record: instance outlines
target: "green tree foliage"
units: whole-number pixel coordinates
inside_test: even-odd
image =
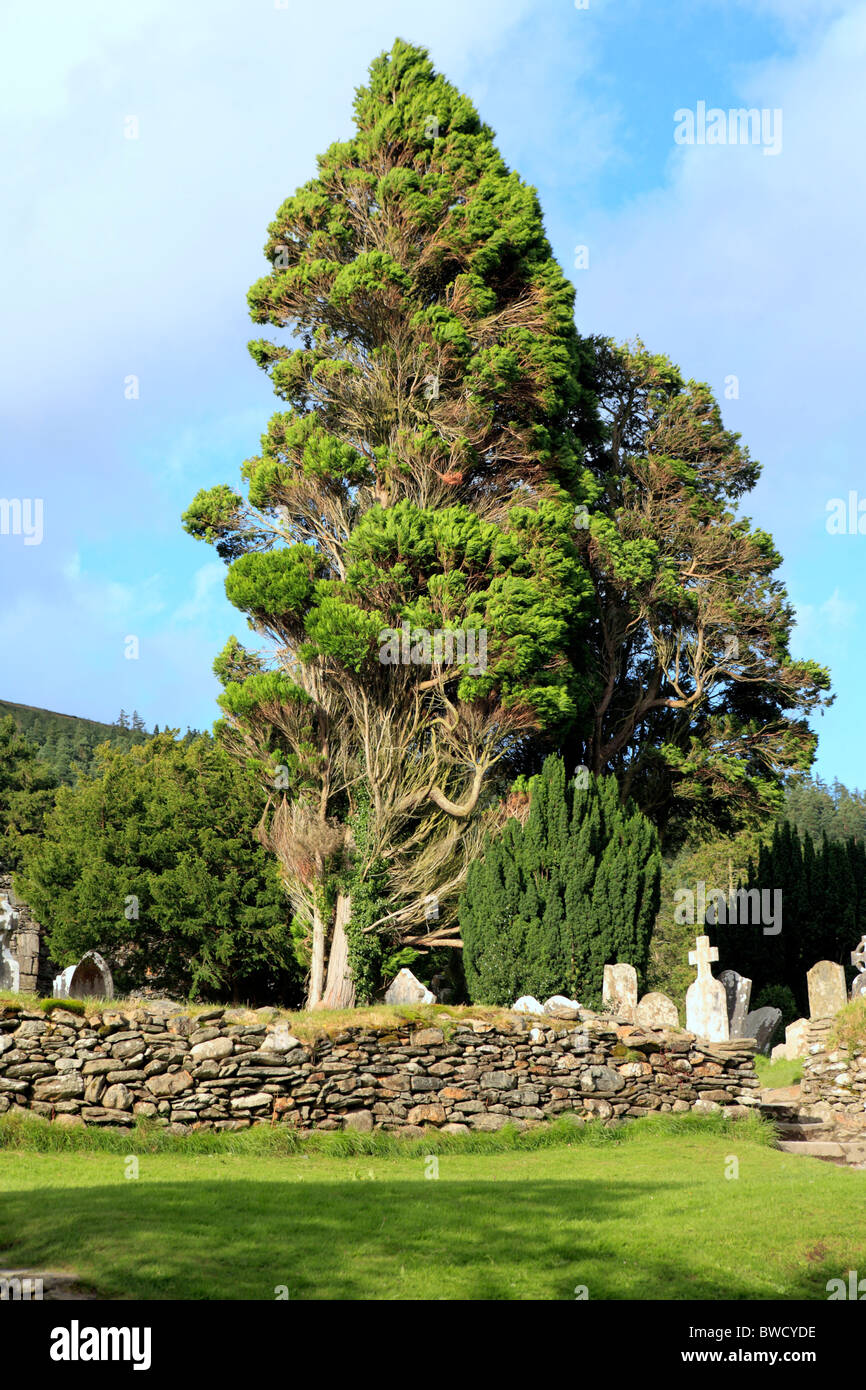
[[[644,982],[652,923],[658,906],[661,859],[655,828],[631,803],[622,806],[615,778],[589,778],[586,789],[566,781],[563,760],[553,755],[545,760],[542,773],[528,782],[530,808],[524,824],[512,816],[500,834],[488,836],[482,856],[470,868],[459,906],[467,987],[473,1002],[507,1005],[524,992],[543,999],[554,993],[565,993],[593,1006],[600,1002],[604,964],[631,962]]]
[[[689,952],[695,948],[695,936],[706,929],[703,925],[685,920],[683,914],[677,912],[676,893],[686,890],[697,896],[700,883],[708,896],[718,890],[727,894],[747,879],[751,862],[757,860],[761,845],[772,838],[773,823],[769,821],[759,828],[744,830],[733,836],[716,837],[701,843],[693,843],[663,861],[660,889],[660,904],[653,930],[648,968],[648,984],[651,989],[662,991],[683,1006],[686,992],[695,979],[695,968],[688,963]],[[710,932],[715,945],[715,932]]]
[[[53,804],[57,780],[50,767],[39,759],[35,746],[20,734],[12,716],[0,717],[0,867],[8,871],[17,867],[28,845],[40,836],[44,819]]]
[[[342,930],[347,865],[364,883],[381,866],[389,912],[364,926],[409,945],[433,947],[456,935],[456,898],[481,836],[482,814],[498,778],[507,786],[530,737],[564,729],[587,705],[581,663],[566,654],[587,621],[588,586],[573,540],[573,499],[583,488],[582,440],[596,431],[593,397],[582,386],[588,355],[573,326],[573,291],[550,253],[536,194],[507,167],[471,103],[434,70],[424,50],[400,42],[374,62],[355,102],[355,134],[320,157],[318,175],[280,206],[264,248],[271,270],[248,294],[252,318],[301,340],[256,340],[249,348],[286,407],[270,421],[260,452],[242,467],[246,497],[224,484],[198,494],[183,518],[188,533],[213,544],[230,565],[226,593],[269,646],[263,657],[232,640],[218,661],[226,743],[241,757],[258,759],[269,800],[269,830],[297,918],[306,929],[310,1002],[351,1003],[351,982],[340,966],[324,982],[324,959],[346,959]],[[411,653],[388,661],[381,634],[407,632]],[[362,786],[369,794],[361,843],[350,843]],[[423,908],[430,893],[438,896],[441,916],[432,929]]]
[[[264,807],[254,777],[205,735],[187,743],[166,732],[124,752],[104,745],[99,751],[97,776],[82,775],[74,788],[60,788],[55,808],[45,819],[44,838],[29,849],[15,885],[46,931],[53,958],[63,966],[96,948],[112,963],[120,988],[147,985],[197,996],[246,998],[280,996],[288,1003],[298,1002],[299,977],[293,954],[285,900],[273,860],[255,840],[254,829]]]
[[[760,471],[736,435],[724,427],[717,403],[706,385],[686,380],[666,358],[648,353],[641,343],[623,347],[597,342],[596,381],[605,428],[604,439],[587,453],[596,489],[581,535],[581,549],[594,585],[596,620],[590,632],[591,666],[595,684],[592,718],[585,727],[576,724],[568,759],[597,773],[612,773],[658,827],[667,849],[675,850],[690,839],[757,825],[780,810],[784,774],[810,766],[816,741],[807,716],[827,702],[828,673],[813,662],[792,659],[788,645],[795,614],[776,572],[781,559],[770,537],[738,513],[739,503],[754,485]]]

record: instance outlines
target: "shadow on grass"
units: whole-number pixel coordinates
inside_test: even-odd
[[[668,1204],[684,1188],[676,1182],[505,1181],[495,1182],[371,1179],[362,1162],[345,1182],[205,1180],[114,1185],[5,1193],[0,1211],[0,1264],[71,1269],[104,1297],[125,1299],[275,1299],[277,1286],[287,1286],[289,1299],[574,1299],[577,1285],[587,1286],[589,1299],[696,1300],[825,1299],[827,1272],[816,1266],[789,1280],[758,1254],[738,1262],[736,1276],[717,1266],[712,1213],[708,1213],[704,1242],[677,1239],[677,1215]],[[742,1232],[743,1250],[749,1252],[747,1231]]]

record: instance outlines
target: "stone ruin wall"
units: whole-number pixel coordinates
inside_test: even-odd
[[[496,1024],[466,1016],[445,1021],[442,1027],[405,1022],[386,1030],[359,1025],[309,1043],[300,1042],[268,1011],[213,1008],[191,1019],[175,1006],[154,1003],[83,1017],[57,1006],[50,1015],[13,1006],[0,1007],[0,1112],[27,1112],[64,1125],[130,1125],[143,1115],[179,1134],[197,1128],[229,1130],[265,1123],[289,1124],[301,1131],[379,1128],[420,1135],[430,1126],[454,1133],[497,1129],[510,1121],[521,1128],[569,1112],[582,1118],[612,1121],[649,1114],[722,1109],[739,1116],[759,1099],[752,1040],[710,1043],[682,1030],[643,1028],[582,1011],[579,1021],[550,1026],[552,1021],[516,1014]]]
[[[19,968],[18,991],[50,995],[55,970],[51,962],[40,925],[34,919],[27,905],[14,893],[11,874],[0,872],[0,941],[16,960]]]

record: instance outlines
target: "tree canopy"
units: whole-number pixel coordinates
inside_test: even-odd
[[[15,885],[45,929],[52,957],[60,966],[74,962],[88,949],[98,949],[111,962],[120,989],[146,985],[192,995],[245,998],[272,993],[290,1005],[299,1001],[299,980],[286,903],[273,860],[253,837],[264,803],[255,778],[204,734],[189,743],[165,732],[123,752],[105,745],[99,750],[97,775],[82,775],[74,788],[61,787],[53,810],[46,817],[42,837],[29,843]]]
[[[53,804],[57,780],[51,768],[39,759],[35,746],[19,732],[13,716],[0,717],[0,867],[7,870],[17,867],[26,848],[40,836],[44,819]]]
[[[737,435],[724,427],[717,402],[706,385],[685,380],[669,360],[642,347],[597,341],[594,370],[605,436],[586,453],[596,486],[581,536],[581,549],[596,596],[589,638],[594,686],[592,718],[575,724],[568,754],[595,773],[612,773],[655,823],[671,849],[699,836],[728,834],[776,815],[781,807],[784,776],[810,766],[817,739],[807,717],[828,702],[829,674],[814,662],[792,659],[789,646],[795,611],[776,572],[782,560],[770,537],[739,513],[739,504],[755,483],[760,471]]]

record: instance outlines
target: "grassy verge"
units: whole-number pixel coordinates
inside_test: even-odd
[[[788,1060],[781,1058],[773,1060],[759,1054],[755,1058],[755,1068],[762,1087],[775,1089],[788,1087],[796,1084],[802,1079],[803,1071],[803,1059]]]
[[[288,1125],[258,1125],[246,1130],[230,1132],[192,1131],[187,1135],[173,1134],[145,1119],[129,1129],[57,1126],[35,1116],[0,1115],[0,1152],[148,1154],[188,1155],[283,1156],[320,1154],[333,1157],[367,1155],[384,1157],[415,1156],[419,1154],[495,1153],[580,1145],[601,1146],[626,1144],[647,1130],[665,1137],[692,1133],[747,1138],[756,1143],[773,1144],[773,1129],[756,1115],[733,1121],[720,1113],[706,1116],[687,1113],[653,1116],[609,1126],[597,1121],[583,1123],[568,1115],[523,1131],[509,1125],[498,1131],[453,1135],[432,1129],[422,1139],[391,1132],[325,1132],[299,1135]]]
[[[866,996],[861,996],[844,1007],[836,1016],[829,1040],[830,1048],[845,1047],[853,1051],[866,1052]]]
[[[65,1269],[106,1298],[273,1299],[284,1289],[291,1299],[573,1299],[582,1285],[591,1299],[825,1299],[827,1280],[866,1266],[866,1241],[851,1218],[866,1196],[866,1174],[780,1153],[768,1145],[762,1126],[687,1115],[639,1120],[614,1131],[595,1126],[466,1137],[434,1136],[384,1152],[385,1136],[319,1136],[329,1143],[288,1154],[259,1148],[285,1139],[253,1131],[230,1136],[219,1152],[149,1151],[137,1135],[93,1134],[93,1147],[72,1152],[36,1152],[23,1131],[0,1154],[0,1264],[10,1267]]]

